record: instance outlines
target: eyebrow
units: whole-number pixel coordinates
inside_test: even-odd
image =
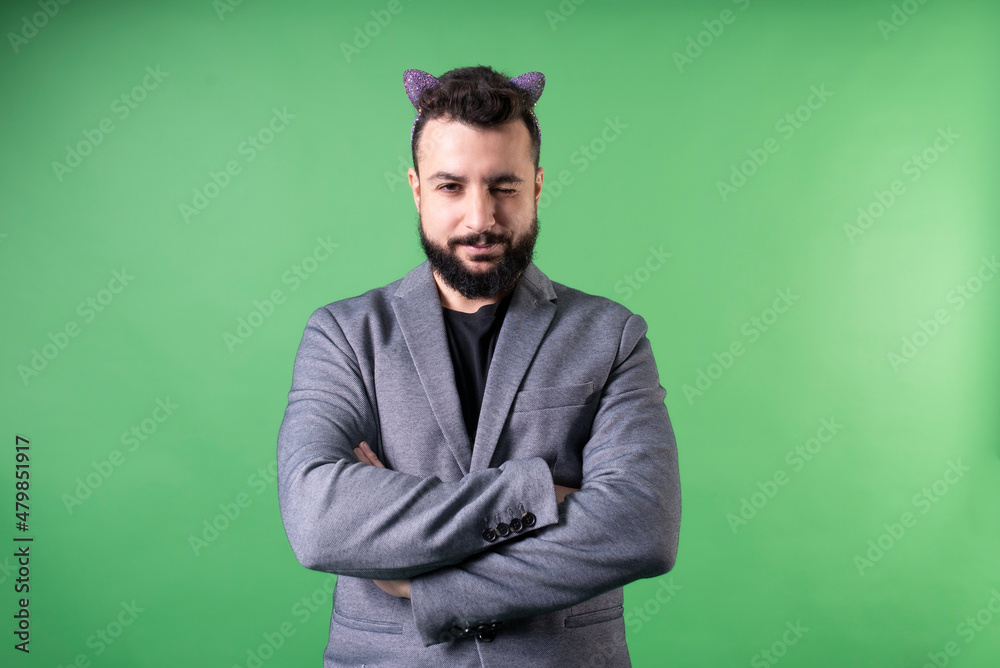
[[[511,183],[523,183],[525,180],[512,173],[505,173],[492,176],[487,179],[487,183],[491,185]],[[454,181],[465,185],[469,180],[465,177],[442,171],[438,171],[428,179],[432,181]]]

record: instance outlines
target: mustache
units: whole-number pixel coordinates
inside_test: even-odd
[[[510,236],[501,235],[496,233],[489,232],[485,232],[480,234],[457,239],[451,239],[448,243],[450,248],[454,248],[458,245],[470,245],[483,246],[493,244],[509,244],[510,240]]]

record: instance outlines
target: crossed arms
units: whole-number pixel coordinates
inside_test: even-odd
[[[410,582],[408,578],[398,580],[374,580],[375,585],[390,595],[401,598],[410,598]],[[385,468],[377,456],[363,440],[354,451],[355,456],[359,462],[380,468]],[[555,484],[555,491],[557,502],[561,503],[569,493],[580,490]]]
[[[279,503],[286,531],[297,558],[306,568],[381,581],[409,580],[409,593],[417,627],[426,646],[443,640],[452,626],[538,615],[572,606],[635,580],[661,574],[674,567],[680,519],[680,494],[675,443],[643,318],[633,314],[626,320],[583,454],[582,485],[560,504],[548,464],[539,457],[508,460],[496,468],[472,471],[456,483],[411,475],[359,460],[354,450],[362,441],[376,442],[377,428],[365,377],[373,384],[370,372],[363,368],[342,329],[328,309],[318,309],[309,320],[295,362],[292,387],[278,442]],[[492,543],[482,537],[483,519],[502,509],[524,505],[537,517],[533,529]]]

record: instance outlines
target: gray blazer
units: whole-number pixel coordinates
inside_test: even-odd
[[[428,261],[391,284],[317,309],[308,320],[295,360],[291,388],[277,444],[280,513],[295,557],[307,568],[338,574],[324,666],[630,666],[624,631],[622,586],[637,579],[658,576],[673,568],[677,551],[681,504],[675,440],[643,318],[618,303],[552,282],[532,262],[518,281],[495,347],[473,445],[466,433],[437,290]],[[396,598],[377,588],[372,579],[411,580],[411,599]],[[387,467],[382,469],[358,463],[351,450],[364,439]],[[580,488],[557,505],[553,483]]]

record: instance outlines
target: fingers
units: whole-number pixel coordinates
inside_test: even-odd
[[[381,468],[385,468],[378,458],[376,454],[371,450],[369,445],[366,442],[362,441],[361,446],[366,455],[368,459],[369,464]]]
[[[360,463],[362,463],[380,468],[385,468],[365,441],[362,441],[359,447],[353,449],[354,454]]]
[[[555,490],[557,498],[557,503],[563,502],[568,495],[573,492],[578,491],[580,489],[563,486],[556,484],[555,486]]]
[[[368,465],[374,465],[369,458],[368,452],[369,452],[366,448],[367,443],[362,442],[360,446],[353,449],[355,455],[359,462]]]
[[[403,580],[373,580],[374,584],[387,593],[395,597],[406,598],[410,598],[410,582],[407,578]]]

